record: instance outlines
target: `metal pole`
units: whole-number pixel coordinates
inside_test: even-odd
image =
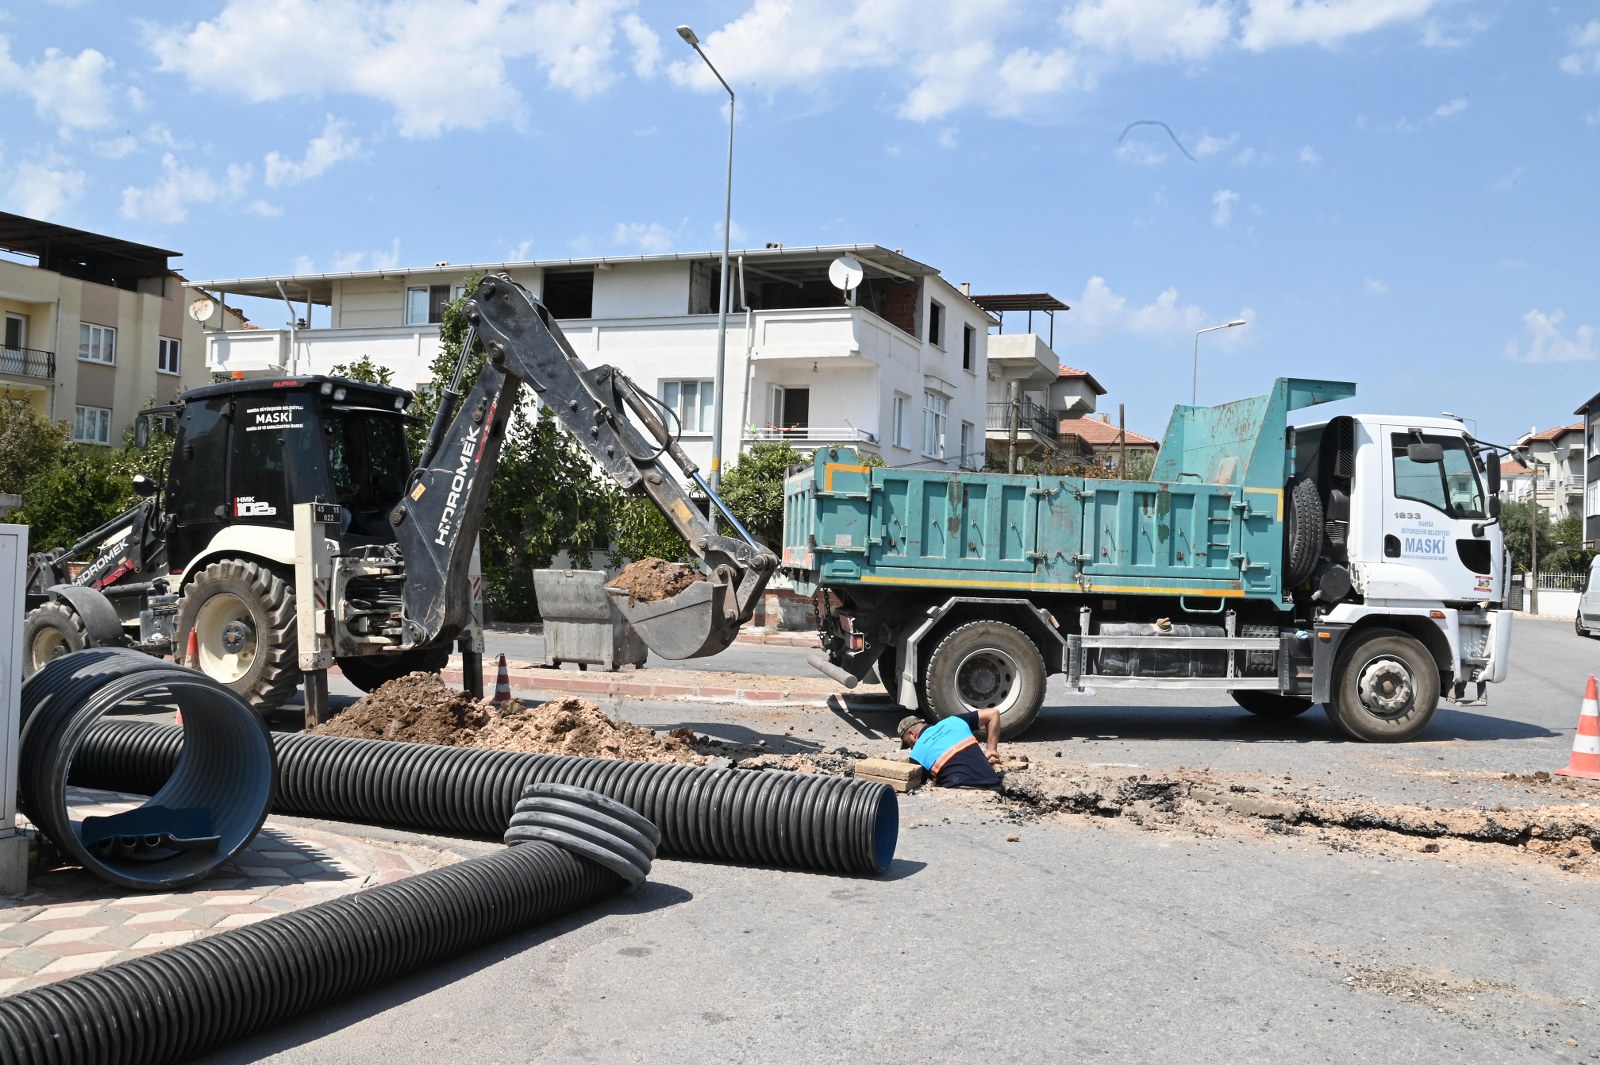
[[[1192,369],[1191,405],[1197,405],[1198,346],[1199,336],[1205,333],[1222,329],[1237,327],[1247,324],[1245,320],[1237,319],[1232,321],[1198,330],[1195,335]]]

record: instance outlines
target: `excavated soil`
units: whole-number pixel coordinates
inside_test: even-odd
[[[668,599],[684,591],[696,582],[707,578],[693,567],[654,557],[647,557],[627,565],[606,587],[628,592],[630,604],[642,602],[653,603]]]
[[[530,707],[515,699],[498,705],[446,687],[436,674],[417,672],[382,685],[313,731],[317,734],[573,756],[664,762],[701,763],[705,759],[678,730],[665,736],[642,726],[611,718],[589,701],[568,697]]]

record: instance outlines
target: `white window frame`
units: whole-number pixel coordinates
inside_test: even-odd
[[[80,405],[75,407],[73,438],[75,442],[110,446],[110,431],[111,409]]]
[[[689,378],[685,379],[662,379],[658,384],[658,398],[676,415],[683,435],[710,437],[712,430],[711,423],[714,417],[714,383],[711,379]],[[693,406],[689,405],[688,398],[694,395]]]
[[[973,450],[975,433],[975,423],[963,420],[960,424],[960,456],[958,460],[958,467],[965,469],[976,469]]]
[[[929,344],[944,349],[944,335],[946,323],[945,306],[939,302],[930,298],[929,305],[927,338]]]
[[[158,337],[158,353],[157,372],[177,376],[181,370],[181,342],[178,338]]]
[[[80,361],[93,362],[108,365],[116,365],[116,336],[117,330],[113,327],[103,326],[80,321],[80,333],[78,357]]]
[[[445,289],[451,294],[446,302],[459,298],[464,292],[464,286],[444,284],[409,285],[405,290],[404,325],[438,325],[442,320],[442,308],[440,320],[431,320],[431,312],[433,289]],[[420,297],[420,309],[414,305],[414,299]]]
[[[924,419],[922,447],[922,454],[930,458],[941,459],[945,458],[945,445],[948,428],[949,408],[949,401],[948,397],[929,391],[924,392]]]
[[[907,439],[908,421],[907,412],[910,396],[898,392],[893,395],[891,423],[891,443],[895,446],[909,450],[909,444]]]

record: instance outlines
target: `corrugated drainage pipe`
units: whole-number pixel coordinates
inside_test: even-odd
[[[647,872],[653,855],[652,828],[626,808],[573,788],[535,797],[562,809],[547,819],[549,834],[490,854],[33,989],[0,998],[0,1060],[11,1065],[153,1065],[180,1061],[230,1040],[572,910],[624,888]],[[529,829],[540,827],[539,810],[528,808]],[[572,832],[572,809],[585,827]]]
[[[18,808],[58,847],[87,870],[115,884],[138,890],[170,890],[198,881],[245,848],[259,831],[271,804],[275,769],[274,748],[261,718],[230,689],[197,672],[128,650],[94,649],[63,656],[44,666],[22,686]],[[154,702],[182,708],[186,727],[173,730],[175,741],[163,775],[140,793],[152,796],[142,807],[103,818],[73,820],[66,794],[70,770],[84,740],[109,712],[134,706],[147,709]]]
[[[827,775],[581,758],[280,732],[273,737],[280,763],[277,812],[498,837],[525,785],[544,781],[585,787],[622,802],[661,827],[663,855],[860,874],[883,873],[892,861],[898,835],[898,802],[888,784]],[[176,729],[128,722],[108,722],[98,727],[84,744],[72,776],[76,784],[136,791],[161,778],[173,756]]]

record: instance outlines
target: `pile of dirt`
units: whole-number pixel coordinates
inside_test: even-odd
[[[589,701],[568,697],[530,707],[513,698],[499,705],[447,688],[436,674],[417,672],[380,686],[313,731],[317,734],[560,755],[660,762],[701,763],[705,759],[678,734],[660,735],[645,727],[611,718]]]
[[[630,604],[659,602],[679,594],[696,582],[706,580],[705,575],[692,567],[654,557],[648,557],[628,564],[606,587],[628,592]]]

